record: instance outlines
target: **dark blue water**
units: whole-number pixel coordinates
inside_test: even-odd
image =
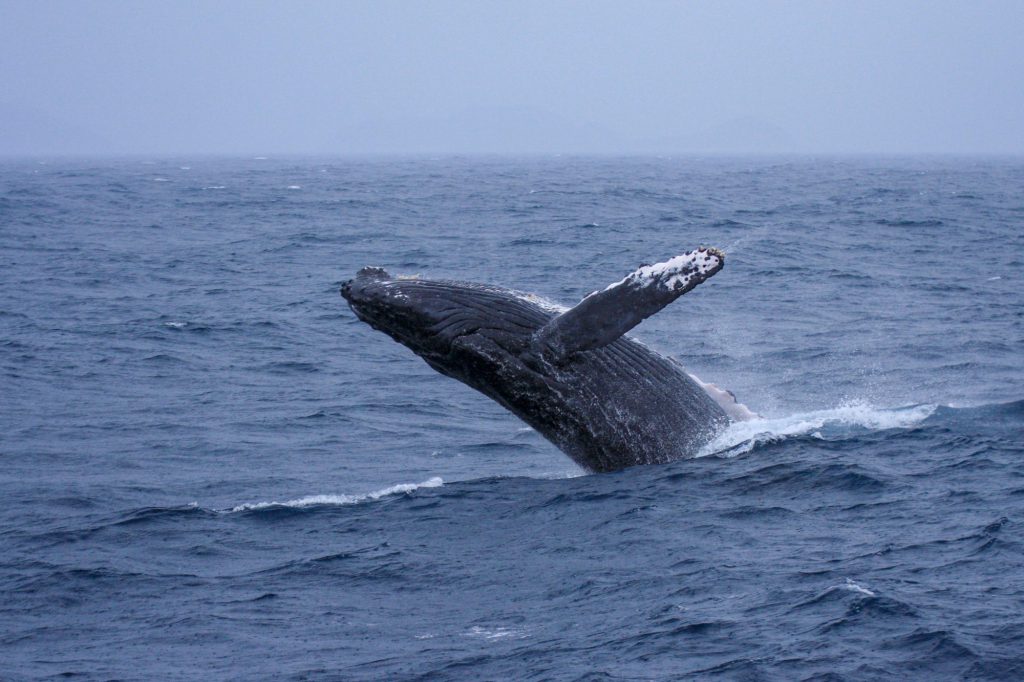
[[[1024,672],[1024,167],[1020,160],[448,159],[364,161],[241,159],[9,162],[0,166],[0,678],[235,679],[1020,679]],[[661,260],[704,243],[729,252],[724,271],[636,329],[635,336],[736,395],[766,418],[734,427],[702,458],[586,476],[563,454],[489,400],[434,372],[407,350],[356,320],[338,294],[339,284],[364,265],[382,265],[394,272],[500,283],[569,304],[646,262]]]

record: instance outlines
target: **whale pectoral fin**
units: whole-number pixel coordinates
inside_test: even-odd
[[[531,343],[533,352],[557,363],[565,360],[573,354],[603,347],[613,342],[638,324],[719,271],[724,266],[724,253],[717,249],[703,247],[658,264],[643,266],[603,290],[589,295],[573,308],[554,318],[535,333]]]

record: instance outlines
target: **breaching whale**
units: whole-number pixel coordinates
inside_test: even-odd
[[[623,335],[635,326],[722,269],[725,255],[717,249],[703,247],[658,264],[642,266],[623,279],[589,295],[571,309],[563,310],[533,295],[491,285],[390,276],[383,268],[367,267],[341,286],[341,293],[359,318],[411,349],[437,371],[462,382],[488,396],[529,424],[583,467],[600,473],[638,464],[661,463],[693,455],[731,421],[726,412],[678,363]]]

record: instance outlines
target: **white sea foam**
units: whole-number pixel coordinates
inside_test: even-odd
[[[851,579],[846,577],[844,584],[836,586],[836,589],[842,589],[848,591],[853,592],[867,596],[875,596],[874,592],[861,586]]]
[[[559,480],[570,479],[589,475],[587,471],[577,466],[573,468],[547,471],[541,472],[535,475],[536,478],[548,480]]]
[[[165,326],[178,329],[186,327],[188,323],[186,322],[169,321],[164,323],[164,327]]]
[[[708,444],[703,447],[697,456],[716,455],[730,457],[749,452],[760,444],[800,435],[808,435],[825,439],[830,431],[839,437],[852,429],[881,430],[914,427],[934,413],[937,405],[917,405],[898,408],[883,409],[864,404],[852,404],[831,409],[814,411],[776,418],[760,418],[733,423]]]
[[[296,190],[301,189],[301,186],[297,185],[289,185],[287,188],[287,189],[292,190]]]
[[[492,629],[488,629],[477,626],[474,626],[464,634],[471,637],[484,639],[490,641],[505,639],[521,639],[527,636],[524,630],[512,628],[498,627]]]
[[[206,186],[201,189],[205,190],[208,190],[225,189],[225,186],[219,186]]]
[[[241,504],[230,510],[234,512],[255,510],[273,507],[283,507],[300,508],[319,505],[350,505],[366,500],[371,500],[401,493],[408,493],[420,488],[428,488],[439,487],[443,485],[443,480],[439,477],[434,477],[419,483],[406,483],[394,485],[377,491],[359,495],[314,495],[282,502],[277,501]]]

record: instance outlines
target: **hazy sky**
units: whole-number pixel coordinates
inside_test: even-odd
[[[483,2],[189,2],[0,0],[0,154],[117,154],[542,152],[655,153],[695,152],[1024,153],[1024,2],[799,1],[789,2]]]

